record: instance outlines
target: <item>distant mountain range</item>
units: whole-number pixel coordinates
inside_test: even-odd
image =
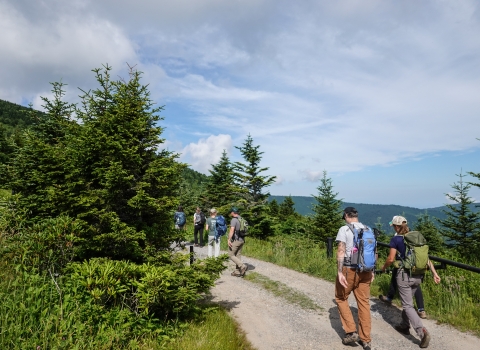
[[[354,207],[358,210],[360,221],[365,224],[374,225],[379,217],[380,217],[385,229],[386,229],[393,216],[398,215],[404,216],[407,220],[411,227],[416,221],[417,216],[426,212],[431,216],[441,219],[445,218],[444,212],[447,208],[444,206],[434,208],[422,209],[411,207],[396,205],[367,204],[359,203],[352,203],[344,202],[342,208],[350,206]],[[315,201],[313,197],[301,196],[292,196],[292,200],[294,201],[296,210],[299,214],[304,215],[312,214],[313,213],[311,209]],[[269,196],[270,201],[274,199],[280,204],[286,196]],[[472,204],[470,208],[474,211],[480,210],[476,205],[479,206],[479,204]]]

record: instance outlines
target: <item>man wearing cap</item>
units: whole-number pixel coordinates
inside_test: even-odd
[[[248,268],[248,266],[242,263],[241,258],[241,254],[242,248],[244,244],[244,239],[237,234],[240,230],[239,212],[236,207],[232,207],[230,215],[232,218],[230,225],[230,228],[228,240],[229,251],[228,252],[231,260],[236,264],[236,269],[230,275],[240,277],[244,275]]]
[[[371,321],[369,297],[370,297],[370,285],[374,278],[374,272],[358,272],[355,265],[351,264],[350,259],[353,251],[355,253],[353,227],[359,230],[365,228],[363,224],[359,222],[357,209],[351,207],[344,208],[343,218],[347,224],[339,229],[336,239],[338,243],[337,258],[337,276],[335,288],[335,297],[343,328],[346,334],[342,341],[344,345],[358,343],[366,350],[371,350],[371,340],[370,336],[371,328]],[[352,290],[358,305],[358,321],[359,329],[357,334],[356,325],[348,302],[348,298]]]

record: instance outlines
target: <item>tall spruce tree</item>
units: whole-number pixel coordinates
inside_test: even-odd
[[[470,207],[474,202],[468,194],[471,185],[463,181],[464,174],[458,173],[459,181],[453,184],[454,194],[446,194],[447,198],[456,204],[446,204],[447,210],[442,210],[446,215],[446,219],[437,219],[441,225],[440,233],[449,240],[447,244],[451,245],[462,254],[470,258],[474,258],[478,252],[480,245],[480,211],[473,211]]]
[[[64,93],[61,82],[53,84],[54,100],[44,99],[47,113],[35,115],[34,125],[26,134],[23,147],[18,150],[12,163],[7,169],[8,177],[7,187],[19,195],[21,209],[27,209],[33,221],[64,214],[76,219],[83,227],[77,234],[76,258],[105,257],[141,261],[147,258],[149,252],[167,248],[176,235],[173,229],[172,214],[177,204],[177,192],[182,170],[186,165],[176,162],[177,155],[160,149],[164,140],[160,138],[163,129],[155,124],[162,119],[157,115],[161,108],[154,108],[147,87],[140,83],[141,73],[132,69],[128,80],[113,81],[110,77],[111,67],[94,70],[100,88],[86,92],[82,97],[82,110],[62,100]],[[81,123],[77,123],[72,117],[74,112]]]
[[[258,237],[265,237],[272,234],[271,220],[266,207],[268,198],[270,194],[264,190],[275,182],[277,176],[260,175],[269,169],[268,167],[260,167],[263,152],[259,151],[260,145],[253,146],[253,139],[249,133],[242,146],[237,147],[244,158],[245,163],[237,162],[234,165],[236,180],[237,184],[243,191],[239,194],[238,203],[243,209],[243,216],[249,221],[249,232]]]
[[[206,185],[206,190],[204,196],[204,204],[206,208],[210,208],[215,207],[219,213],[225,216],[229,214],[229,211],[237,199],[240,192],[241,192],[235,181],[235,174],[232,163],[231,163],[226,151],[224,150],[218,164],[212,164],[212,169],[209,170],[210,174],[208,181]]]
[[[323,170],[323,176],[320,181],[322,183],[317,188],[318,192],[318,196],[312,195],[316,201],[312,209],[314,213],[312,219],[312,238],[317,241],[325,241],[329,237],[334,237],[336,233],[343,223],[341,205],[342,207],[342,200],[337,199],[338,193],[334,192],[331,178],[327,178],[327,172]]]
[[[83,123],[82,131],[77,140],[76,151],[73,156],[82,179],[82,189],[78,193],[78,201],[75,210],[76,217],[83,219],[89,225],[85,235],[84,256],[109,256],[113,258],[127,258],[141,261],[144,250],[151,247],[155,250],[167,247],[173,238],[172,215],[178,203],[177,191],[185,165],[175,161],[179,155],[160,149],[165,140],[160,137],[163,130],[157,123],[164,118],[157,115],[163,108],[154,106],[147,86],[140,83],[141,73],[131,67],[128,80],[112,80],[110,76],[111,67],[107,66],[93,70],[100,87],[92,91],[85,92],[82,98],[83,109],[76,112]]]

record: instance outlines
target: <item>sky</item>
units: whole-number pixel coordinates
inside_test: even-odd
[[[77,103],[80,91],[97,88],[92,70],[106,63],[113,67],[114,76],[127,77],[129,65],[143,72],[143,83],[149,84],[152,100],[165,109],[161,112],[167,149],[178,153],[194,170],[207,174],[225,149],[232,161],[242,161],[238,150],[249,133],[263,153],[262,165],[270,169],[264,175],[275,175],[278,181],[267,190],[276,195],[315,195],[325,170],[339,198],[349,203],[396,204],[422,208],[437,207],[449,202],[445,196],[463,173],[463,181],[480,182],[467,172],[480,173],[480,3],[476,0],[395,1],[381,0],[195,0],[95,0],[0,0],[0,99],[42,109],[42,96],[50,97],[50,82],[61,81],[67,85],[67,100]],[[480,201],[480,190],[473,186],[468,192],[474,200]]]

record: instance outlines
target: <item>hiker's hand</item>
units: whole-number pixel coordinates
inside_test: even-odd
[[[344,288],[348,288],[348,284],[346,278],[343,274],[344,273],[342,273],[338,275],[338,278],[340,283]]]
[[[374,272],[370,273],[372,274],[371,278],[371,282],[370,280],[371,284],[374,280],[375,278],[375,273]]]
[[[433,278],[434,278],[434,282],[437,284],[439,284],[441,280],[440,276],[437,274],[435,274]]]
[[[232,246],[232,243],[230,239],[228,241],[228,245],[231,249]]]

